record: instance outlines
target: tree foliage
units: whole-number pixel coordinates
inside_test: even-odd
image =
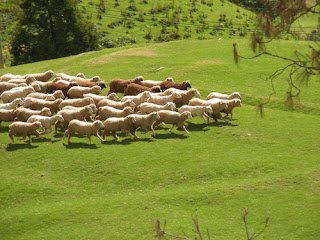
[[[287,80],[289,85],[289,89],[287,93],[287,103],[293,103],[292,97],[297,97],[300,93],[299,85],[302,82],[307,83],[311,75],[316,75],[320,76],[320,48],[319,41],[315,39],[309,43],[308,49],[300,50],[292,48],[291,57],[283,56],[271,51],[269,51],[267,45],[275,39],[278,39],[282,37],[289,37],[290,35],[293,24],[303,16],[309,14],[316,14],[317,17],[320,12],[320,0],[309,1],[305,0],[260,0],[259,2],[264,6],[262,11],[258,15],[257,28],[253,33],[251,39],[251,46],[255,55],[251,57],[242,56],[238,51],[235,43],[233,49],[235,62],[238,63],[238,58],[250,59],[259,57],[263,55],[284,60],[288,63],[270,75],[266,77],[266,80],[270,80],[272,84],[273,79],[284,73],[288,74]],[[275,92],[274,85],[272,85],[274,94]],[[262,109],[263,104],[258,104]],[[302,26],[300,32],[304,32]],[[314,27],[319,29],[320,25]]]
[[[12,64],[14,65],[50,59],[67,56],[83,52],[97,49],[99,38],[93,24],[83,19],[77,8],[77,0],[22,0],[19,4],[19,9],[17,13],[17,23],[10,42],[11,48],[11,53],[13,57]]]

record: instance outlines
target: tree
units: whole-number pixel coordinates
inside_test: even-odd
[[[240,56],[235,42],[234,46],[234,58],[236,63],[238,63],[238,58],[249,59],[257,58],[264,55],[285,60],[286,64],[272,74],[266,77],[266,80],[270,80],[272,84],[273,79],[284,73],[289,75],[288,76],[289,91],[287,93],[287,102],[293,104],[293,98],[298,96],[301,91],[298,83],[304,82],[308,83],[310,75],[316,75],[320,76],[320,47],[319,43],[320,37],[320,25],[315,26],[319,30],[315,31],[315,36],[306,40],[311,40],[308,48],[304,51],[293,49],[293,58],[279,55],[276,53],[268,51],[267,44],[276,39],[278,39],[284,36],[287,37],[290,35],[291,29],[294,23],[303,16],[307,14],[320,14],[320,0],[309,1],[305,0],[259,0],[263,7],[259,9],[257,29],[253,32],[251,40],[251,46],[255,56],[250,57]],[[263,103],[259,105],[261,112],[262,112]],[[302,34],[304,31],[303,27],[301,27]],[[266,103],[270,100],[271,96],[270,96],[268,101]]]
[[[83,19],[81,13],[77,10],[77,0],[23,0],[19,5],[19,9],[17,15],[17,24],[10,40],[11,52],[13,59],[12,64],[14,65],[50,59],[67,56],[83,52],[97,49],[99,38],[93,24]]]

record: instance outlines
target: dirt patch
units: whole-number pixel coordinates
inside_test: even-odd
[[[318,172],[314,172],[312,176],[311,174],[309,181],[309,185],[310,189],[318,193],[320,192],[320,173]]]
[[[125,57],[129,56],[146,57],[154,57],[163,56],[163,54],[157,53],[155,48],[153,47],[146,47],[142,48],[136,48],[128,49],[112,53],[95,59],[89,62],[91,63],[88,64],[103,64],[113,62],[115,61],[120,62],[129,62],[125,59],[121,57]]]
[[[221,64],[224,62],[220,60],[203,60],[195,62],[195,64],[209,64],[210,65]]]

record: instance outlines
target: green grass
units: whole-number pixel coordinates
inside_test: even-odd
[[[319,93],[320,81],[312,77],[308,87],[302,87],[299,105],[292,109],[284,105],[287,87],[285,74],[275,81],[277,93],[265,108],[265,118],[260,118],[255,104],[266,99],[271,91],[270,84],[258,78],[262,74],[269,74],[283,65],[283,61],[265,57],[248,61],[241,61],[239,66],[233,64],[232,43],[237,41],[241,54],[250,54],[247,40],[178,41],[161,44],[144,44],[81,54],[70,57],[7,68],[0,70],[0,76],[8,72],[23,74],[48,70],[70,74],[82,72],[88,77],[98,75],[108,83],[113,78],[131,78],[140,74],[146,79],[162,80],[170,76],[176,81],[190,80],[193,87],[199,89],[204,99],[210,91],[230,92],[239,91],[243,96],[243,107],[234,110],[234,121],[227,123],[210,123],[207,127],[200,118],[188,120],[189,135],[175,128],[172,134],[168,132],[169,126],[158,127],[154,138],[148,133],[144,135],[138,132],[140,139],[132,140],[122,135],[117,143],[108,135],[105,144],[93,138],[94,145],[90,145],[85,137],[73,136],[69,145],[62,139],[63,133],[45,135],[31,144],[18,140],[12,145],[7,133],[9,123],[2,123],[0,130],[0,239],[154,239],[152,219],[167,220],[167,231],[181,236],[180,225],[190,234],[192,226],[191,217],[198,216],[203,232],[208,227],[212,239],[246,239],[241,213],[246,206],[250,212],[248,218],[249,226],[257,231],[263,226],[266,216],[270,217],[270,226],[263,234],[261,239],[320,239],[320,232],[318,226],[320,202],[319,141]],[[293,45],[301,50],[311,43],[305,42],[280,41],[270,46],[280,54],[290,54]],[[156,72],[159,66],[165,67]]]

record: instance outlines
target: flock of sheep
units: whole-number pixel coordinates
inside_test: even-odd
[[[14,135],[21,135],[24,141],[28,135],[31,144],[31,135],[37,136],[51,132],[53,124],[56,134],[60,125],[64,132],[64,138],[67,137],[69,142],[71,137],[75,132],[88,137],[90,144],[92,135],[98,137],[101,141],[105,141],[105,136],[110,133],[118,141],[117,131],[121,131],[132,138],[137,138],[136,129],[140,128],[144,134],[150,129],[155,136],[155,128],[160,124],[172,124],[171,131],[174,126],[178,126],[188,133],[185,123],[186,120],[197,116],[202,117],[205,123],[209,123],[210,119],[227,121],[225,117],[230,114],[231,121],[233,107],[241,107],[241,95],[237,92],[228,95],[215,92],[211,92],[205,100],[201,99],[199,91],[191,88],[190,82],[186,81],[178,83],[174,82],[172,78],[168,78],[164,81],[145,80],[140,76],[130,80],[114,79],[110,81],[107,96],[101,96],[102,90],[108,86],[97,76],[87,80],[82,72],[75,76],[71,76],[63,73],[55,74],[52,70],[41,73],[21,75],[6,74],[0,77],[0,97],[2,101],[0,105],[0,122],[14,122],[9,127],[9,136],[14,143]],[[120,100],[117,93],[123,93],[124,97]],[[103,129],[102,136],[99,135],[99,130]],[[224,112],[226,116],[221,116]]]

